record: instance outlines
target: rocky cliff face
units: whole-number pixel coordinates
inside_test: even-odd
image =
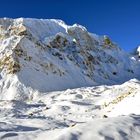
[[[85,27],[76,24],[72,26],[66,25],[63,21],[59,20],[25,19],[21,18],[17,19],[12,19],[4,18],[0,20],[0,70],[1,74],[0,87],[1,94],[0,98],[5,99],[24,99],[31,98],[33,93],[47,92],[48,91],[63,90],[69,88],[74,88],[78,87],[105,84],[110,84],[121,83],[129,79],[134,78],[140,78],[139,70],[140,66],[139,62],[135,59],[131,59],[131,56],[122,50],[113,42],[112,42],[108,36],[98,36],[94,34],[88,32]]]

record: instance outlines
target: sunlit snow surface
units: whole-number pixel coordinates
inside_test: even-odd
[[[105,139],[106,140],[127,140],[125,139],[134,140],[138,140],[140,136],[140,110],[139,112],[140,105],[139,98],[140,85],[139,81],[135,80],[131,80],[121,85],[109,86],[99,86],[82,88],[70,90],[70,89],[63,91],[51,92],[37,97],[35,101],[30,100],[25,102],[19,101],[10,101],[6,100],[0,101],[0,139],[12,139],[16,140],[21,139],[26,140],[31,139],[40,140],[44,139],[51,140],[90,140],[94,139],[101,140]],[[118,101],[118,103],[113,103],[117,98],[124,95],[127,96]],[[110,102],[109,106],[107,104]]]

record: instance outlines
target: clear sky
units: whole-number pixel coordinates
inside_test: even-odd
[[[60,19],[64,20],[67,24],[72,24],[76,23],[80,24],[84,26],[91,32],[93,32],[100,35],[106,34],[110,36],[114,41],[118,43],[120,47],[128,51],[129,51],[136,47],[140,44],[140,0],[0,0],[0,17],[9,17],[13,18],[20,17],[43,18],[51,18]]]

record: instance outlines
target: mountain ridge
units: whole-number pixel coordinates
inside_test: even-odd
[[[112,42],[108,36],[98,36],[94,34],[88,32],[86,28],[80,25],[76,24],[70,26],[65,24],[62,20],[48,19],[40,19],[22,18],[14,19],[4,18],[0,20],[0,34],[1,32],[0,41],[0,57],[1,79],[0,84],[1,94],[1,98],[5,100],[5,94],[8,93],[8,99],[22,99],[27,97],[31,94],[30,90],[42,92],[46,92],[60,90],[64,90],[68,88],[76,88],[86,86],[91,86],[95,85],[108,84],[110,85],[118,83],[122,83],[130,79],[136,78],[140,78],[139,70],[140,66],[139,61],[135,59],[135,55],[132,60],[131,58],[132,56],[126,53],[116,45],[116,43]]]

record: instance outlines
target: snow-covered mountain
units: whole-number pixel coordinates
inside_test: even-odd
[[[104,84],[111,84],[121,83],[133,78],[140,78],[139,70],[140,66],[138,61],[131,59],[131,56],[122,50],[113,42],[106,36],[98,36],[94,34],[88,32],[85,27],[77,24],[70,26],[66,25],[63,21],[59,20],[49,19],[51,20],[35,19],[28,19],[20,18],[16,19],[2,18],[0,21],[0,65],[1,71],[0,90],[1,94],[0,99],[25,99],[31,95],[33,91],[46,92],[50,91],[63,90],[69,88],[74,88],[86,86],[90,86]]]
[[[114,42],[107,36],[101,36],[88,32],[86,28],[77,24],[71,26],[67,25],[61,20],[47,19],[31,19],[20,18],[16,19],[2,18],[0,21],[0,139],[8,140],[10,139],[17,140],[21,139],[26,140],[83,140],[139,140],[140,136],[140,103],[139,101],[140,97],[139,93],[140,89],[140,47],[134,50],[134,52],[130,54],[124,51]]]

